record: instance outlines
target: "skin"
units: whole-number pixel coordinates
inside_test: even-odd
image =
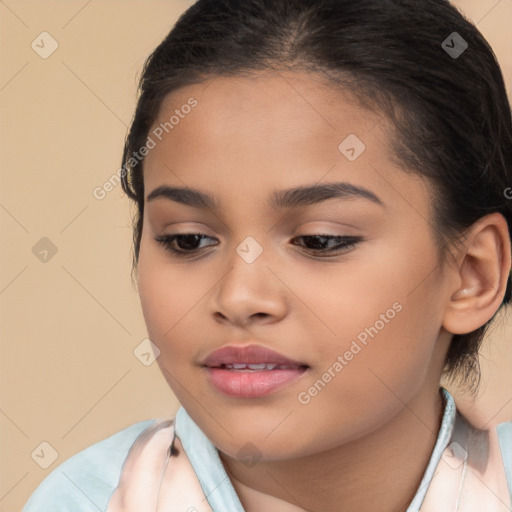
[[[498,214],[487,215],[470,228],[463,247],[453,251],[447,261],[439,261],[431,225],[431,193],[428,183],[393,164],[388,148],[393,132],[385,118],[358,105],[349,95],[326,85],[317,76],[295,72],[259,72],[252,77],[221,77],[174,91],[166,97],[154,127],[165,121],[193,96],[199,104],[148,153],[143,169],[146,195],[160,185],[186,186],[217,195],[221,208],[217,211],[203,210],[161,198],[146,202],[138,267],[138,288],[149,337],[159,348],[158,366],[182,405],[219,450],[222,461],[247,512],[270,510],[277,512],[346,510],[395,512],[406,509],[417,490],[437,437],[444,406],[438,387],[444,360],[452,334],[472,331],[490,319],[501,303],[510,266],[510,241],[505,220]],[[225,396],[210,385],[200,362],[215,349],[228,344],[242,345],[258,343],[310,366],[306,373],[293,383],[266,397],[248,399]],[[270,209],[264,204],[273,190],[338,181],[366,187],[381,199],[383,206],[362,198],[337,198],[291,211]],[[298,394],[308,390],[366,328],[374,325],[397,302],[403,307],[355,357],[307,404],[299,403]],[[205,233],[201,247],[190,259],[173,256],[153,237],[173,233]],[[362,236],[362,242],[328,258],[297,237],[324,233],[336,236]],[[367,147],[353,163],[337,147],[349,134],[356,134]],[[249,235],[264,249],[261,255],[249,265],[235,249]],[[250,442],[249,454],[255,463],[246,466],[238,452]]]

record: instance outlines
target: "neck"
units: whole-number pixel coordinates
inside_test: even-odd
[[[260,461],[256,466],[249,468],[236,459],[220,454],[223,462],[246,512],[258,512],[266,509],[278,512],[332,512],[341,510],[354,511],[404,512],[416,493],[436,442],[444,409],[443,399],[439,392],[424,392],[425,396],[419,396],[405,406],[393,419],[381,428],[364,437],[331,450],[298,459],[274,461]]]

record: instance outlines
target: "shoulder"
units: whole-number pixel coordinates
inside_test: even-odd
[[[73,456],[61,464],[46,477],[31,495],[22,512],[67,512],[104,511],[111,495],[118,483],[123,463],[130,448],[141,432],[157,420],[152,419],[136,423],[92,445]]]

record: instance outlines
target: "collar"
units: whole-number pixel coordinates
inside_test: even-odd
[[[438,465],[444,452],[450,441],[454,428],[456,416],[456,406],[453,397],[444,387],[439,388],[445,400],[445,408],[438,436],[433,450],[417,492],[409,506],[406,512],[419,512],[421,506]]]

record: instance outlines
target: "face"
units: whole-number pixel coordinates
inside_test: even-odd
[[[445,348],[439,340],[446,287],[430,224],[432,199],[426,182],[395,167],[388,149],[393,130],[383,117],[361,108],[345,94],[323,84],[317,76],[292,72],[279,74],[261,73],[252,77],[219,77],[202,84],[183,87],[167,96],[149,135],[153,141],[144,166],[145,205],[138,268],[139,293],[150,340],[161,350],[157,361],[169,385],[187,412],[219,449],[230,457],[240,457],[249,445],[264,459],[275,460],[316,453],[341,445],[382,427],[427,389],[437,389]],[[229,345],[239,348],[254,344],[275,351],[292,362],[289,369],[209,368],[204,364],[215,350]],[[181,195],[160,187],[190,188],[213,197],[215,205],[191,203],[191,194]],[[291,189],[320,186],[339,184],[328,189],[283,195]],[[237,360],[241,363],[250,356],[242,353]]]

